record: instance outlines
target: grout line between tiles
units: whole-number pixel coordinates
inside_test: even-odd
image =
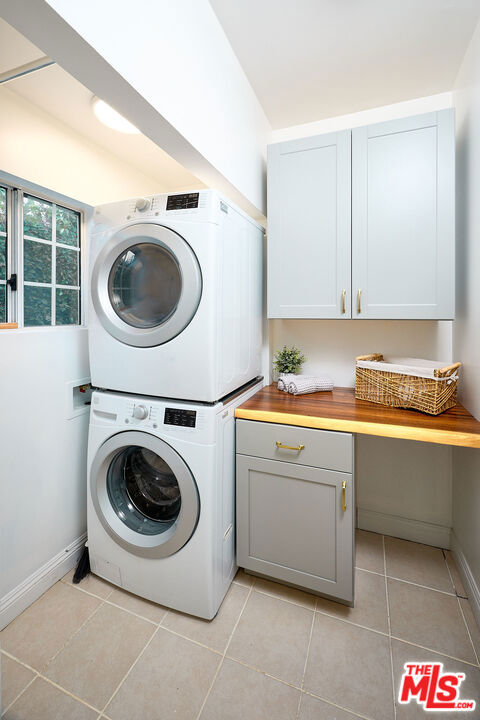
[[[362,720],[372,720],[372,718],[368,716],[364,715],[353,710],[345,707],[326,699],[323,697],[312,692],[313,691],[303,690],[301,695],[307,695],[319,700],[331,706],[353,715],[356,717],[362,718]]]
[[[448,654],[437,649],[430,648],[422,645],[417,644],[399,637],[392,635],[392,640],[396,640],[409,645],[444,657],[477,668],[478,665],[467,660],[454,656]]]
[[[385,575],[385,586],[386,600],[387,614],[388,632],[389,648],[391,672],[392,692],[393,698],[394,720],[396,720],[397,714],[397,709],[395,687],[395,680],[393,662],[392,637],[391,632],[391,624],[390,611],[388,587],[388,578],[386,572],[386,555],[385,536],[382,534],[383,555]]]
[[[253,591],[253,588],[255,584],[255,578],[249,588],[249,589],[246,597],[240,611],[239,615],[229,636],[220,661],[208,690],[197,715],[195,720],[199,720],[206,704],[209,696],[217,678],[226,656],[227,651],[233,636],[236,630],[248,601]]]
[[[156,628],[142,650],[138,655],[115,689],[113,693],[107,701],[103,707],[101,711],[101,715],[103,715],[106,709],[111,702],[130,673],[151,643],[160,630],[160,624]]]
[[[316,615],[316,611],[318,604],[318,599],[315,599],[315,605],[314,603],[313,613],[307,648],[304,666],[302,675],[301,686],[301,691],[303,692],[304,688],[304,684],[306,671],[309,657],[310,649],[313,633],[314,626]],[[300,694],[297,707],[296,720],[300,719],[299,718],[302,696],[301,692]]]
[[[104,603],[121,610],[130,614],[131,615],[149,623],[155,626],[157,626],[161,624],[168,613],[167,609],[159,622],[154,621],[140,614],[126,608],[107,599],[104,602]]]
[[[477,663],[478,666],[479,664],[479,659],[474,642],[473,641],[470,631],[462,606],[460,602],[460,598],[458,597],[457,596],[457,600],[460,611],[467,631],[468,636],[470,640],[471,644]]]
[[[210,651],[211,652],[222,657],[223,653],[222,652],[205,644],[191,638],[163,625],[158,625],[159,628],[177,637],[181,638]]]
[[[265,595],[274,599],[279,599],[290,604],[303,608],[307,610],[314,610],[317,604],[317,600],[316,596],[311,596],[314,597],[314,606],[313,608],[299,602],[282,597],[266,591],[255,588],[255,592],[260,594]],[[282,587],[288,587],[287,585]]]
[[[77,629],[66,641],[58,651],[52,656],[47,663],[42,669],[44,671],[47,669],[60,653],[63,651],[73,638],[77,636],[77,635],[90,620],[100,609],[104,604],[104,602],[100,602],[98,606],[95,609],[85,620]]]
[[[100,710],[62,686],[52,680],[31,666],[4,650],[1,650],[1,653],[13,660],[14,660],[34,673],[35,676],[22,691],[10,705],[6,708],[2,714],[2,717],[23,694],[27,689],[36,679],[40,679],[46,682],[70,697],[93,710],[95,712],[100,712]]]
[[[385,575],[385,572],[380,572],[374,571],[364,568],[355,565],[354,568],[356,570],[361,570],[362,572],[366,572],[372,574],[383,576]]]
[[[324,610],[315,609],[315,614],[325,615],[331,618],[347,624],[367,630],[385,637],[388,637],[388,632],[384,632],[352,621],[345,618],[341,618]]]
[[[14,704],[25,692],[37,678],[39,673],[35,673],[34,676],[20,692],[4,709],[1,715],[1,717],[5,717],[4,716],[7,712]]]
[[[246,662],[229,655],[226,655],[225,657],[235,663],[243,666],[259,674],[263,675],[272,679],[282,684],[302,692],[301,687],[285,680],[275,676],[259,668],[249,664]]]
[[[99,708],[92,705],[86,701],[65,688],[52,680],[41,673],[39,673],[38,676],[40,678],[72,698],[96,712],[99,712]]]
[[[355,569],[358,570],[383,577],[401,582],[425,589],[455,597],[458,594],[455,592],[450,592],[438,589],[430,586],[417,583],[392,575],[388,575],[386,572],[380,573],[362,568],[356,566]]]
[[[73,589],[82,591],[84,593],[97,598],[103,601],[107,600],[113,593],[116,588],[113,586],[107,596],[101,596],[80,586],[80,583],[73,584],[72,582],[67,581],[62,578],[59,582],[62,582],[69,587],[73,588]]]
[[[72,585],[66,582],[64,584],[68,585],[72,588],[77,589],[86,594],[97,599],[101,600],[103,604],[107,604],[113,607],[115,607],[155,626],[160,624],[168,613],[168,610],[166,610],[162,618],[159,622],[154,621],[142,615],[124,607],[108,599],[114,592],[115,588],[113,588],[109,595],[104,598],[97,595],[78,586]],[[117,588],[121,590],[123,588]]]
[[[450,596],[451,597],[456,597],[455,592],[449,592],[428,586],[417,583],[405,579],[399,578],[394,576],[386,575],[386,578],[390,579],[417,587]]]

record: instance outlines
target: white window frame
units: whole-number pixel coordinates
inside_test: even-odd
[[[7,251],[6,256],[6,275],[5,280],[0,280],[0,286],[5,288],[5,299],[7,310],[7,314],[5,320],[9,323],[10,305],[8,292],[9,290],[8,279],[11,274],[10,270],[12,266],[11,249],[12,220],[13,220],[12,212],[11,191],[7,184],[0,182],[0,187],[6,190],[6,232],[0,231],[0,237],[4,237],[6,240],[6,247]]]
[[[0,173],[0,186],[7,188],[7,281],[15,272],[17,276],[17,290],[13,292],[7,283],[7,322],[17,322],[19,328],[37,332],[81,328],[86,326],[87,268],[86,238],[88,222],[92,216],[94,208],[6,173]],[[52,240],[48,241],[28,236],[24,236],[34,241],[50,245],[52,249],[52,272],[51,283],[39,283],[24,280],[23,198],[24,194],[52,204]],[[52,316],[50,325],[24,326],[24,286],[49,287],[52,291]],[[80,274],[78,286],[56,285],[56,246],[66,248],[80,253]],[[55,325],[56,316],[56,287],[63,289],[74,289],[80,291],[79,324]],[[79,248],[56,242],[56,214],[55,209],[57,205],[79,213]]]

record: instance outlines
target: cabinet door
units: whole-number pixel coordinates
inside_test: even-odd
[[[350,292],[351,282],[351,135],[350,130],[321,136],[271,145],[268,150],[268,318],[351,318]]]
[[[237,563],[241,567],[348,602],[353,602],[353,544],[354,540],[353,475],[237,454]],[[346,483],[345,494],[346,510],[342,509],[342,482]]]
[[[358,128],[352,131],[352,316],[357,319],[450,319],[454,317],[454,282],[455,242],[454,211],[455,153],[454,111],[449,109],[420,116]]]

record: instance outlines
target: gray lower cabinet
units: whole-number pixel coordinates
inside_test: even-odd
[[[353,438],[352,434],[329,432],[237,419],[237,562],[239,566],[256,573],[350,603],[354,597],[354,489],[353,472],[340,472],[337,467],[353,467]],[[310,454],[304,457],[316,457],[315,466],[302,464],[302,452],[310,450]],[[272,428],[281,429],[281,440],[273,442]],[[333,468],[322,467],[322,453]],[[334,452],[328,452],[326,447],[330,441]],[[270,459],[277,453],[281,453],[282,459]],[[247,453],[249,446],[256,455]],[[323,447],[325,452],[312,452]],[[262,450],[262,436],[265,442]],[[284,447],[277,448],[277,442]]]

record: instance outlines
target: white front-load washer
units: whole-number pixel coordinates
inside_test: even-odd
[[[90,249],[89,349],[92,384],[100,388],[156,396],[207,402],[214,402],[259,375],[261,371],[263,228],[216,191],[202,190],[197,192],[162,195],[107,205],[95,210]]]
[[[236,571],[235,556],[235,408],[262,387],[262,382],[255,381],[236,393],[215,404],[190,403],[101,391],[95,391],[92,396],[88,451],[88,493],[87,506],[89,554],[92,571],[110,582],[142,597],[170,608],[209,619],[215,616]]]

